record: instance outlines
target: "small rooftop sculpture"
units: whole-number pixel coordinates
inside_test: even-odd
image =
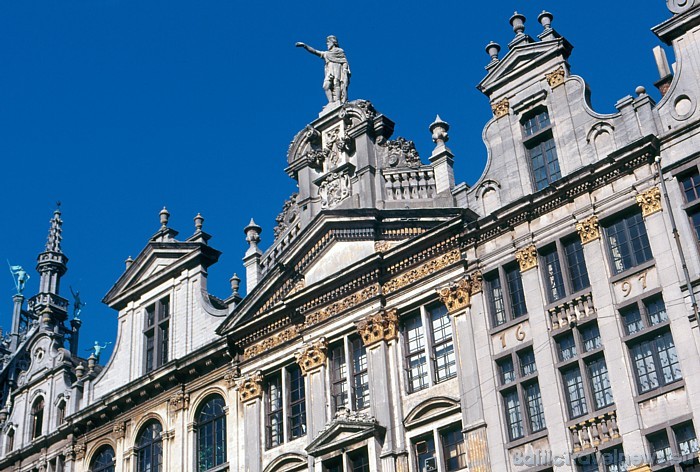
[[[100,357],[101,353],[108,345],[112,344],[111,342],[107,342],[103,345],[100,345],[98,341],[95,341],[93,347],[90,348],[85,351],[91,351],[94,355],[96,359],[96,362],[99,362]]]
[[[8,262],[9,267],[14,281],[17,294],[22,294],[26,283],[30,277],[28,273],[24,270],[22,266],[17,265],[13,266]]]
[[[295,47],[301,47],[307,50],[307,51],[324,59],[325,63],[324,71],[325,75],[323,85],[329,103],[343,103],[347,102],[347,92],[351,74],[348,62],[344,52],[339,46],[337,38],[332,35],[327,37],[327,51],[319,51],[309,46],[302,42],[297,42]]]
[[[74,312],[73,310],[73,315],[75,319],[79,319],[82,308],[87,305],[85,302],[81,302],[80,295],[80,291],[78,290],[74,291],[71,285],[70,290],[74,300],[73,306]]]

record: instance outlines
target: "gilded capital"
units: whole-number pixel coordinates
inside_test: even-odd
[[[245,403],[262,397],[263,391],[262,385],[263,381],[263,377],[261,371],[257,371],[243,377],[238,383],[239,397],[241,402]]]
[[[495,117],[499,118],[508,114],[509,112],[509,102],[507,98],[505,98],[497,102],[492,103],[492,111]]]
[[[586,244],[589,242],[596,240],[600,238],[600,229],[598,219],[596,215],[592,215],[592,216],[586,219],[576,223],[576,229],[580,236],[582,244]]]
[[[357,328],[360,335],[365,346],[369,347],[384,340],[388,341],[396,338],[398,334],[398,318],[396,309],[390,310],[382,310],[375,314],[366,317],[357,323]]]
[[[537,265],[537,251],[535,245],[530,245],[515,252],[515,257],[519,264],[520,269],[521,273],[538,266]]]
[[[471,282],[471,296],[482,292],[483,288],[483,276],[480,270],[476,270],[470,274]]]
[[[319,368],[325,364],[327,357],[327,349],[328,345],[325,338],[320,338],[320,339],[302,347],[303,348],[295,353],[295,358],[303,374],[305,375]]]
[[[655,186],[637,195],[636,200],[640,206],[644,217],[648,216],[662,210],[661,201],[661,194],[659,188]]]
[[[449,314],[454,314],[471,306],[471,302],[472,284],[470,275],[449,286],[438,289],[437,292],[440,299],[445,305],[447,308]]]
[[[554,88],[564,83],[565,77],[565,71],[562,65],[559,68],[552,72],[544,75],[550,87]]]

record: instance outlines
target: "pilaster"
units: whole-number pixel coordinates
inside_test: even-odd
[[[327,412],[326,407],[326,390],[325,386],[327,351],[328,344],[325,337],[304,346],[294,354],[302,372],[306,378],[306,386],[307,434],[309,438],[313,439],[325,426],[328,420],[326,416]]]
[[[243,468],[248,472],[261,472],[262,468],[262,446],[264,439],[264,432],[262,426],[262,409],[263,379],[262,374],[260,371],[244,376],[238,384],[239,398],[241,404],[244,430],[245,432],[243,441],[245,454]]]

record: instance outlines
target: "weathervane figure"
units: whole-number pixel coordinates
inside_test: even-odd
[[[24,270],[22,266],[17,265],[13,266],[8,262],[9,268],[14,280],[17,293],[21,295],[25,287],[26,283],[30,277],[28,273]]]
[[[338,102],[342,103],[347,102],[347,92],[351,74],[348,62],[344,52],[338,45],[338,41],[336,37],[332,35],[327,37],[327,51],[319,51],[309,46],[302,42],[297,42],[295,47],[301,47],[305,49],[309,52],[322,58],[325,62],[324,70],[325,74],[323,85],[329,103],[333,103]]]
[[[102,347],[97,340],[96,342],[95,340],[93,348],[87,349],[87,351],[92,351],[96,359],[96,362],[99,362],[100,357],[101,353],[108,345],[113,344],[110,342],[106,342]]]
[[[83,307],[86,306],[86,302],[81,302],[80,297],[80,290],[74,291],[72,288],[72,286],[69,287],[74,300],[73,307],[74,310],[73,315],[75,319],[79,319],[79,317]]]

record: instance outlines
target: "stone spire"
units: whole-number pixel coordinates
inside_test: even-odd
[[[243,260],[246,271],[246,292],[249,294],[258,283],[261,277],[261,266],[260,261],[262,256],[262,252],[258,246],[260,239],[262,228],[256,224],[252,218],[244,230],[249,247],[245,254]]]

